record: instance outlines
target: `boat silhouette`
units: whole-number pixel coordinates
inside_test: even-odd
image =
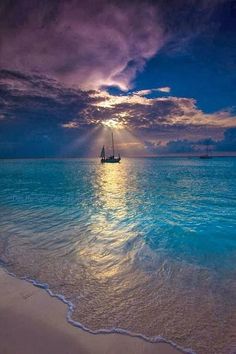
[[[200,155],[199,157],[202,159],[211,159],[212,157],[209,153],[209,143],[207,140],[206,146],[206,150],[205,154]]]
[[[108,157],[106,157],[105,146],[103,146],[103,149],[102,147],[100,158],[101,156],[101,163],[119,163],[121,159],[120,155],[119,153],[117,157],[115,157],[115,153],[114,142],[113,132],[111,133],[112,145],[112,155]]]

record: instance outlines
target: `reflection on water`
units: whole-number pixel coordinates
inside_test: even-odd
[[[121,164],[117,165],[111,164],[106,165],[101,165],[97,179],[96,183],[98,186],[98,190],[96,191],[103,207],[103,208],[109,210],[107,211],[115,213],[115,217],[119,219],[122,218],[123,212],[125,210],[127,211],[126,207],[125,194],[128,187],[127,182],[127,171],[123,168]]]
[[[73,160],[35,160],[2,161],[0,171],[1,195],[0,210],[0,257],[7,267],[19,275],[25,275],[48,283],[53,291],[63,294],[75,304],[74,318],[93,329],[119,327],[150,336],[161,335],[185,347],[191,347],[201,353],[227,353],[235,339],[236,307],[235,257],[236,253],[235,229],[236,223],[236,184],[236,159],[214,159],[210,161],[202,161],[198,159],[137,159],[123,160],[121,164],[101,164],[94,160]]]
[[[122,265],[126,258],[121,259],[120,255],[125,243],[133,238],[132,229],[125,232],[124,227],[120,226],[127,217],[128,211],[126,196],[127,184],[127,171],[120,165],[110,165],[102,165],[98,167],[95,175],[93,188],[94,192],[94,203],[90,206],[94,212],[91,213],[87,220],[89,226],[88,235],[90,239],[89,245],[81,247],[77,247],[76,251],[79,259],[86,263],[92,273],[97,278],[104,281],[108,278],[113,277],[120,271],[120,262]]]

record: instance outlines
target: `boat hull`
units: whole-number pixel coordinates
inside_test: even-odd
[[[200,155],[200,159],[211,159],[213,157],[209,156],[203,156],[205,155],[201,156]]]
[[[120,157],[116,158],[111,158],[101,159],[101,163],[119,163],[121,159]]]

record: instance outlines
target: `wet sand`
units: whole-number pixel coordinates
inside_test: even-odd
[[[66,320],[67,306],[59,300],[50,296],[44,290],[40,289],[25,281],[13,277],[9,275],[2,269],[0,269],[0,354],[94,354],[166,354],[180,354],[181,352],[170,345],[163,343],[149,343],[141,339],[119,334],[105,334],[93,335],[71,325]]]

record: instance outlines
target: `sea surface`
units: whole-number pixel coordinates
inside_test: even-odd
[[[157,340],[161,337],[183,348],[190,348],[198,354],[221,354],[236,353],[236,158],[214,158],[208,161],[196,158],[147,158],[143,159],[123,159],[120,164],[102,164],[96,159],[26,160],[0,160],[0,264],[18,277],[26,277],[47,285],[54,294],[60,294],[74,306],[72,316],[74,321],[93,331],[122,329],[134,333],[139,333],[151,340]]]

